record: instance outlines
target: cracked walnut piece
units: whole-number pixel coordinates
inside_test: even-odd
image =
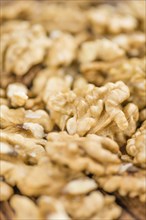
[[[69,220],[71,219],[66,211],[63,203],[60,198],[55,199],[57,198],[50,196],[46,196],[42,195],[44,196],[39,197],[37,201],[41,214],[43,216],[43,220],[44,219],[50,220],[55,219],[53,220],[58,219]]]
[[[66,196],[66,197],[62,199],[65,205],[65,207],[67,211],[71,216],[74,219],[85,219],[98,220],[107,218],[111,220],[113,219],[117,219],[121,212],[121,209],[116,205],[115,204],[114,200],[115,200],[113,196],[104,195],[99,191],[94,191],[89,194],[85,196]],[[112,208],[112,212],[111,210]]]
[[[101,137],[96,135],[91,134],[86,136],[87,137],[80,137],[77,135],[70,135],[65,132],[59,132],[61,133],[53,132],[48,134],[47,139],[48,140],[46,145],[45,148],[50,159],[56,163],[61,165],[65,165],[69,167],[71,170],[78,171],[85,171],[88,173],[95,174],[98,176],[102,176],[102,175],[110,173],[110,174],[118,172],[120,163],[120,160],[118,156],[119,150],[117,143],[110,139],[105,137]],[[60,157],[60,153],[61,151],[61,155]]]
[[[145,30],[145,9],[144,11],[145,5],[145,1],[143,0],[141,1],[127,1],[125,5],[124,2],[121,1],[119,5],[119,9],[132,16],[137,19],[139,23],[139,27],[143,30]]]
[[[63,191],[65,191],[63,192],[71,195],[78,195],[88,193],[93,190],[97,188],[97,184],[96,183],[93,179],[85,178],[80,178],[75,180],[74,180],[68,183],[65,187]]]
[[[38,196],[43,194],[47,195],[56,194],[60,191],[61,191],[67,180],[65,177],[66,177],[67,173],[63,172],[62,173],[60,168],[48,163],[49,162],[45,161],[41,164],[32,166],[24,164],[25,163],[19,162],[14,163],[7,161],[2,161],[1,159],[0,163],[1,167],[1,175],[5,178],[6,182],[13,186],[17,186],[21,193],[28,196]],[[57,185],[53,183],[57,181]]]
[[[17,220],[23,219],[40,220],[41,220],[41,216],[38,208],[36,204],[29,198],[28,197],[15,194],[11,199],[10,202],[11,207],[12,207],[15,212],[14,218]]]
[[[145,93],[146,82],[145,75],[145,57],[141,58],[123,59],[116,60],[118,61],[104,62],[93,62],[85,64],[82,64],[80,68],[81,72],[86,79],[90,82],[93,83],[98,86],[103,85],[108,82],[115,82],[120,80],[124,82],[128,87],[130,91],[130,95],[129,100],[136,104],[140,109],[144,107],[145,105],[146,94]]]
[[[38,200],[38,205],[43,216],[45,220],[46,219],[52,220],[53,219],[62,219],[66,220],[70,219],[69,216],[73,219],[78,219],[89,218],[93,220],[97,219],[99,220],[108,216],[108,219],[111,220],[116,219],[120,216],[121,212],[121,208],[115,204],[115,200],[114,196],[103,195],[100,191],[96,190],[98,191],[94,191],[87,195],[63,195],[58,199],[48,196],[41,196]]]
[[[118,34],[124,32],[131,32],[135,30],[138,25],[137,19],[131,15],[124,13],[120,13],[117,9],[119,8],[109,5],[101,5],[97,8],[91,9],[89,10],[87,15],[90,23],[91,23],[91,27],[93,30],[95,34],[103,34],[107,32],[111,34]]]
[[[70,181],[82,181],[84,189],[84,193],[89,192],[96,188],[98,186],[97,185],[94,180],[91,180],[86,177],[81,173],[72,171],[70,169],[64,168],[66,167],[56,165],[49,161],[49,158],[46,157],[40,164],[34,165],[33,166],[29,164],[29,165],[24,164],[22,161],[10,161],[2,160],[0,161],[1,169],[1,174],[5,179],[6,182],[12,186],[17,186],[21,193],[27,196],[39,196],[43,195],[58,196],[62,194],[67,194],[71,191],[65,192],[65,190],[70,185]],[[78,194],[83,193],[83,191],[79,191],[78,189]],[[87,182],[88,180],[88,184],[87,186]],[[55,182],[56,184],[53,183]]]
[[[0,15],[0,19],[3,20],[9,21],[14,20],[20,20],[21,16],[25,16],[25,19],[30,21],[32,23],[36,24],[40,24],[49,32],[53,30],[58,30],[65,31],[73,33],[77,33],[82,31],[86,28],[87,24],[87,21],[85,12],[78,7],[77,4],[72,4],[70,8],[70,5],[66,4],[68,2],[62,2],[62,4],[52,4],[50,1],[49,3],[44,1],[45,2],[33,1],[25,1],[23,2],[19,1],[14,1],[12,5],[11,4],[7,4],[4,6],[2,11]]]
[[[48,55],[47,53],[45,64],[49,66],[53,66],[53,67],[62,65],[65,66],[69,65],[75,58],[76,52],[77,44],[74,37],[72,35],[65,33],[63,33],[59,31],[52,31],[50,34],[50,38],[52,41],[51,45],[48,51]]]
[[[144,44],[145,46],[146,41],[145,34],[142,32],[134,32],[136,33],[128,34],[130,35],[124,34],[117,35],[117,36],[112,38],[111,40],[124,50],[125,50],[128,56],[133,57],[143,57],[145,54],[146,50]]]
[[[101,178],[103,177],[96,179],[99,184],[105,191],[110,193],[113,192],[118,191],[120,195],[125,196],[127,195],[128,196],[132,198],[137,197],[139,198],[141,202],[145,202],[146,200],[146,186],[145,188],[146,178],[145,173],[144,173],[140,171],[138,172],[137,172],[132,175],[128,175],[128,173],[123,173],[123,175],[108,176]]]
[[[48,132],[52,130],[53,128],[53,123],[46,111],[42,110],[38,110],[34,111],[30,110],[26,110],[23,108],[13,109],[3,105],[0,106],[1,116],[1,120],[0,118],[1,125],[0,127],[3,129],[12,133],[17,133],[25,135],[23,136],[31,137],[40,138],[44,137],[45,133],[43,132]]]
[[[129,99],[131,101],[135,103],[141,110],[145,105],[146,94],[145,91],[146,86],[145,69],[145,57],[141,59],[138,59],[137,58],[126,60],[118,65],[112,68],[108,71],[108,76],[106,81],[114,81],[123,80],[130,90],[131,95]]]
[[[16,107],[20,107],[24,106],[28,98],[27,94],[28,92],[28,91],[27,87],[22,84],[18,83],[13,83],[15,84],[9,84],[7,90],[7,96],[10,100],[11,104],[11,106]]]
[[[1,130],[0,129],[1,139],[1,143],[2,147],[1,152],[1,157],[7,158],[7,157],[11,160],[20,159],[29,163],[37,163],[44,159],[45,157],[45,152],[44,148],[43,148],[46,143],[45,139],[33,138],[24,137],[23,135],[19,134],[17,134]]]
[[[126,148],[127,153],[133,158],[133,163],[138,165],[144,168],[146,167],[146,121],[144,121],[142,125],[130,139],[128,140]]]
[[[81,137],[88,133],[94,133],[98,134],[102,132],[109,125],[114,122],[121,131],[125,131],[128,127],[129,123],[121,104],[127,99],[129,98],[129,90],[127,86],[121,81],[114,83],[108,83],[104,86],[100,87],[95,87],[94,85],[86,83],[84,80],[80,79],[77,80],[74,85],[73,90],[70,90],[63,79],[54,77],[48,80],[44,94],[44,100],[50,113],[51,117],[60,128],[62,130],[68,129],[67,130],[69,134],[73,134],[78,133]],[[57,89],[51,86],[52,82],[57,85]],[[136,122],[139,117],[133,116]],[[130,106],[126,106],[125,108],[129,109]],[[134,104],[133,106],[134,110],[136,107]],[[132,112],[135,114],[135,111]]]
[[[110,61],[123,57],[124,57],[125,53],[123,49],[118,46],[119,45],[105,38],[97,40],[93,41],[85,42],[81,45],[81,48],[79,52],[78,57],[80,63],[85,63],[90,62],[95,60],[99,60]]]
[[[34,203],[34,201],[27,197],[18,195],[15,195],[11,198],[10,203],[11,207],[14,209],[15,213],[14,217],[17,219],[26,219],[31,217],[32,220],[36,219],[41,220],[42,218],[46,220],[59,219],[67,220],[74,219],[79,218],[77,219],[82,219],[83,217],[87,218],[87,217],[93,220],[100,220],[101,218],[105,218],[107,215],[109,220],[117,219],[120,215],[121,213],[121,209],[115,202],[115,200],[113,196],[104,195],[100,192],[99,191],[95,191],[90,194],[85,196],[63,196],[58,199],[55,198],[50,196],[42,196],[37,199],[36,203]]]
[[[41,25],[34,25],[24,28],[25,27],[19,29],[19,32],[17,29],[10,32],[11,33],[2,34],[1,43],[2,44],[1,53],[2,60],[1,61],[2,69],[7,73],[13,73],[19,76],[26,74],[29,69],[35,65],[38,64],[43,61],[45,55],[48,48],[50,44],[50,40],[47,37],[43,28]]]

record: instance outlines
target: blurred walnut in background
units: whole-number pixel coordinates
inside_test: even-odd
[[[0,215],[1,220],[25,219],[42,220],[81,220],[85,219],[98,220],[104,219],[111,220],[133,220],[137,219],[143,220],[144,204],[146,200],[146,177],[145,173],[146,161],[146,147],[145,143],[146,129],[145,123],[146,117],[146,78],[145,59],[146,55],[145,44],[145,0],[98,0],[94,1],[86,0],[82,1],[70,0],[66,1],[44,0],[1,0],[0,27],[0,38],[1,44],[0,57],[0,146],[0,200],[1,204]],[[132,208],[134,200],[137,200],[136,207]]]

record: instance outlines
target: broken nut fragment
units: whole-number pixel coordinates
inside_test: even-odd
[[[133,158],[133,163],[141,166],[144,168],[146,167],[146,147],[145,143],[146,133],[146,121],[144,121],[142,125],[130,139],[128,140],[126,148],[127,153]]]
[[[18,132],[24,135],[25,136],[30,137],[41,138],[45,136],[45,132],[48,132],[52,130],[54,125],[48,114],[44,110],[40,110],[32,111],[31,110],[25,111],[25,109],[21,108],[15,109],[11,109],[4,105],[3,104],[0,108],[1,114],[1,128],[2,128],[9,132],[14,133],[18,133]]]
[[[86,42],[81,45],[81,48],[79,54],[79,59],[80,63],[85,63],[97,60],[111,61],[124,56],[124,50],[118,46],[119,45],[107,39],[100,39],[92,42]],[[101,49],[102,47],[102,51]]]
[[[88,18],[91,24],[91,26],[95,34],[103,34],[107,32],[111,34],[118,34],[124,32],[131,32],[135,30],[138,24],[138,23],[135,17],[132,16],[127,13],[122,12],[118,11],[118,8],[110,5],[102,4],[104,5],[100,5],[98,8],[90,9],[88,12]]]
[[[141,202],[145,202],[146,201],[146,197],[145,196],[146,190],[145,186],[146,178],[145,174],[142,172],[136,172],[136,173],[132,175],[128,175],[127,173],[123,173],[122,175],[109,176],[101,178],[100,177],[97,181],[102,187],[106,192],[111,192],[118,191],[120,195],[125,196],[127,195],[132,198],[137,197],[139,198]],[[132,182],[132,186],[131,184]]]
[[[44,92],[44,100],[50,113],[51,117],[60,128],[62,130],[68,129],[67,130],[69,134],[73,134],[78,133],[81,137],[88,133],[100,133],[103,129],[109,125],[114,121],[119,129],[123,131],[128,128],[128,120],[127,120],[121,104],[129,97],[129,90],[127,86],[121,81],[115,83],[108,83],[104,86],[100,87],[95,87],[94,85],[84,82],[82,86],[77,81],[74,85],[72,91],[66,83],[66,88],[64,85],[65,83],[63,79],[59,78],[52,77],[48,81],[46,88]],[[58,86],[55,91],[55,86],[52,88],[49,86],[52,82]]]
[[[114,61],[108,62],[99,62],[95,61],[95,62],[86,63],[82,64],[80,68],[81,72],[86,79],[87,79],[89,83],[94,83],[94,84],[99,86],[104,85],[108,82],[116,82],[120,80],[124,82],[128,87],[130,91],[130,94],[129,101],[134,103],[135,104],[141,109],[145,107],[145,101],[146,97],[145,92],[146,83],[145,74],[145,57],[141,57],[143,58],[119,59]],[[142,47],[144,48],[144,44]]]
[[[119,215],[120,217],[121,211],[120,207],[117,206],[114,201],[114,197],[112,196],[104,195],[99,191],[94,191],[89,194],[85,196],[81,195],[77,196],[65,196],[67,197],[63,198],[63,202],[67,211],[73,219],[80,219],[84,218],[97,220],[95,219],[102,219],[108,216],[108,219],[113,220],[111,219],[118,218]],[[111,212],[110,213],[110,209],[111,207],[113,211]]]
[[[15,195],[11,198],[10,203],[11,207],[14,209],[15,213],[15,219],[19,220],[20,219],[27,219],[31,218],[33,220],[37,220],[35,219],[41,220],[41,216],[36,204],[30,199],[28,197],[17,195]]]
[[[71,169],[77,172],[78,171],[86,171],[87,173],[96,174],[97,176],[101,176],[105,174],[106,173],[114,173],[118,171],[120,163],[120,160],[118,156],[119,148],[117,144],[112,140],[108,138],[94,135],[89,135],[86,137],[80,137],[76,135],[69,135],[65,132],[59,132],[61,133],[53,132],[49,134],[48,133],[47,139],[48,141],[45,147],[45,148],[50,159],[56,163],[61,165],[65,165]],[[60,153],[61,151],[61,155],[60,157]]]
[[[4,71],[10,74],[13,72],[15,74],[19,76],[26,74],[29,69],[35,65],[43,61],[46,51],[50,44],[50,40],[46,36],[42,26],[40,25],[33,25],[31,28],[31,26],[14,31],[16,30],[14,30],[9,33],[6,33],[2,35],[2,39],[1,39],[3,47],[2,46],[1,55],[2,57],[1,64],[3,67],[3,71]]]
[[[7,89],[7,96],[10,100],[12,106],[15,107],[21,107],[25,105],[27,98],[28,100],[27,92],[28,94],[28,90],[23,84],[17,83],[13,83],[15,84],[9,84],[8,88]]]
[[[64,191],[64,192],[68,194],[75,195],[84,194],[89,192],[97,188],[97,185],[95,181],[91,179],[87,178],[84,178],[80,179],[74,180],[70,182],[65,186]]]
[[[57,32],[53,31],[55,32],[51,32],[50,36],[52,41],[52,43],[50,47],[48,52],[48,56],[46,58],[46,64],[49,66],[54,66],[52,67],[63,65],[65,66],[70,64],[74,59],[76,54],[76,48],[77,46],[75,40],[73,36],[68,34],[64,34],[58,31],[59,32],[55,31]]]

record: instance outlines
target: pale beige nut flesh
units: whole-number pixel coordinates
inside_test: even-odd
[[[146,96],[146,76],[145,61],[146,57],[145,42],[145,0],[121,1],[89,1],[39,1],[35,0],[31,1],[5,0],[1,5],[0,22],[0,37],[1,41],[0,62],[0,177],[0,219],[5,220],[100,220],[121,220],[137,218],[143,219],[143,206],[146,201]],[[134,209],[131,200],[138,201]]]
[[[124,13],[124,10],[122,11],[123,13],[119,13],[117,9],[114,7],[110,5],[108,5],[104,4],[106,5],[101,5],[97,8],[92,8],[94,9],[89,10],[88,14],[88,18],[91,24],[91,26],[94,32],[98,34],[99,33],[103,34],[107,32],[111,33],[112,34],[118,34],[122,32],[131,32],[137,28],[138,23],[135,17],[132,16],[128,14]]]
[[[38,219],[40,220],[41,218],[40,212],[39,211],[37,207],[34,202],[30,199],[24,196],[16,195],[15,195],[11,198],[10,203],[15,212],[15,219],[27,219],[31,218],[33,220]]]
[[[27,94],[28,92],[27,88],[22,84],[10,84],[7,89],[7,96],[10,100],[12,106],[15,107],[21,107],[25,105],[26,101],[28,98]]]
[[[126,150],[129,155],[133,158],[133,161],[134,163],[143,167],[146,167],[146,141],[145,143],[146,139],[146,121],[144,121],[142,125],[136,132],[132,137],[132,138],[127,141],[127,143]]]
[[[97,181],[102,186],[104,190],[111,193],[111,192],[118,191],[122,196],[126,196],[127,195],[132,198],[136,197],[140,197],[139,198],[141,202],[145,202],[146,200],[145,193],[146,195],[146,190],[145,186],[146,178],[145,173],[143,172],[138,171],[138,172],[132,175],[128,175],[126,172],[120,175],[111,176],[111,177],[109,176],[101,178],[100,177]],[[134,184],[132,185],[131,186],[131,181]]]
[[[128,87],[130,90],[130,96],[129,101],[133,102],[141,109],[145,107],[145,102],[146,96],[145,91],[146,83],[145,74],[146,76],[145,69],[145,57],[140,58],[120,59],[110,62],[101,62],[103,61],[97,62],[93,62],[82,64],[80,67],[81,72],[86,79],[91,83],[93,83],[99,86],[104,84],[108,82],[115,82],[120,80],[124,82]],[[144,48],[144,44],[142,47]]]
[[[97,185],[94,180],[87,178],[82,178],[80,179],[74,180],[70,182],[65,186],[64,191],[65,193],[73,195],[84,194],[89,192],[97,188]]]
[[[44,137],[44,132],[48,132],[52,130],[53,128],[53,123],[46,111],[42,110],[38,110],[34,111],[30,110],[25,111],[23,108],[14,109],[10,108],[5,105],[1,105],[0,107],[1,115],[1,120],[0,118],[1,124],[1,128],[6,130],[12,133],[16,132],[17,134],[18,132],[24,134],[24,136],[31,136],[36,138],[40,138]]]
[[[78,196],[76,197],[72,196],[63,198],[63,201],[65,204],[66,209],[71,216],[72,217],[76,219],[86,218],[95,219],[100,219],[103,217],[108,216],[109,219],[113,219],[118,217],[120,215],[121,211],[118,206],[114,203],[114,197],[106,195],[104,197],[103,194],[99,191],[94,191],[90,193],[90,194],[83,197],[84,196]],[[110,206],[113,210],[113,212],[110,212]]]
[[[0,199],[1,203],[3,201],[7,201],[12,195],[13,194],[13,190],[12,187],[11,187],[6,183],[2,181],[0,181],[1,196]]]
[[[119,146],[113,141],[108,138],[98,136],[94,135],[88,135],[88,136],[84,138],[76,136],[69,135],[65,132],[55,133],[51,133],[47,136],[48,142],[45,148],[51,160],[61,165],[65,165],[69,167],[71,170],[78,171],[86,171],[89,173],[96,174],[97,176],[101,176],[105,174],[105,173],[109,173],[114,174],[112,173],[118,172],[120,164],[120,160],[118,156],[119,148]],[[60,158],[60,153],[58,152],[62,152],[62,156]]]
[[[10,31],[10,33],[4,33],[1,40],[2,44],[1,55],[2,60],[1,61],[2,71],[7,71],[5,72],[10,73],[12,72],[17,75],[23,75],[27,73],[27,72],[32,66],[37,64],[41,62],[44,58],[46,51],[50,44],[50,40],[46,36],[42,26],[40,25],[33,25],[30,31],[30,27],[23,29],[20,28],[19,32],[14,30]],[[4,55],[5,53],[5,57],[4,59]]]
[[[48,54],[46,58],[46,64],[49,66],[54,66],[52,67],[63,65],[65,66],[71,64],[71,62],[75,59],[76,51],[77,46],[75,40],[72,35],[66,34],[64,34],[58,31],[52,31],[50,34],[50,35],[52,42],[52,43],[49,49]]]
[[[119,130],[124,131],[130,126],[130,122],[129,117],[133,115],[133,123],[136,123],[138,119],[138,111],[137,107],[133,104],[129,105],[122,110],[122,103],[130,96],[128,87],[121,81],[115,83],[108,83],[104,86],[100,87],[96,87],[81,80],[75,82],[74,87],[72,90],[70,88],[63,79],[53,77],[48,80],[46,87],[44,91],[44,101],[46,102],[48,110],[50,110],[50,116],[60,128],[62,130],[67,130],[69,134],[73,134],[77,133],[82,136],[88,133],[92,133],[99,134],[104,131],[104,129],[111,125],[114,122]],[[49,84],[57,82],[58,88],[58,94],[56,91],[55,86],[51,88]],[[126,118],[126,114],[130,115]],[[131,113],[129,114],[129,110]]]
[[[145,48],[143,46],[146,42],[145,36],[143,32],[138,32],[131,34],[127,35],[125,34],[121,34],[117,36],[112,39],[113,41],[114,42],[120,47],[126,51],[129,56],[134,57],[144,56],[146,51],[145,52]]]
[[[85,63],[100,59],[100,60],[111,61],[117,59],[121,57],[124,57],[124,50],[118,46],[119,45],[107,39],[100,39],[102,40],[98,40],[91,42],[86,42],[81,45],[81,49],[79,53],[79,60],[81,63]],[[102,51],[101,49],[102,47]]]
[[[0,16],[1,21],[2,20],[9,20],[7,21],[15,20],[19,20],[19,17],[21,17],[21,14],[25,14],[26,20],[30,20],[33,23],[38,23],[43,25],[47,31],[57,30],[66,31],[73,33],[77,33],[83,31],[86,27],[87,23],[87,19],[85,15],[86,13],[82,10],[76,4],[72,4],[71,8],[70,5],[66,4],[48,4],[45,2],[41,2],[33,1],[31,2],[14,2],[13,5],[13,9],[12,11],[12,6],[11,4],[5,5],[5,6]]]

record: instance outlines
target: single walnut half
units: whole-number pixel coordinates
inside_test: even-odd
[[[120,64],[115,67],[111,68],[108,72],[109,76],[108,75],[107,81],[112,81],[123,80],[125,83],[129,88],[131,93],[130,100],[131,100],[136,104],[137,104],[140,109],[144,107],[145,105],[146,94],[145,93],[146,84],[145,73],[145,57],[141,59],[133,59],[127,60],[123,62],[119,63]]]
[[[13,30],[7,33],[2,34],[1,43],[2,43],[1,54],[1,67],[2,71],[4,71],[8,73],[13,73],[19,76],[26,74],[29,69],[35,65],[38,64],[43,61],[45,55],[48,48],[50,44],[50,40],[47,37],[42,26],[40,25],[32,25],[34,26],[29,25],[29,26],[25,28],[23,27],[19,29]],[[20,25],[21,27],[21,22]]]
[[[98,132],[99,135],[104,136],[110,137],[110,138],[115,140],[119,145],[119,146],[124,147],[126,143],[128,138],[136,131],[138,119],[139,117],[139,113],[138,108],[135,104],[131,103],[128,103],[123,109],[123,111],[128,122],[128,126],[127,129],[123,130],[122,130],[118,127],[117,129],[117,126],[115,122],[113,122],[107,126],[100,130]]]
[[[44,94],[44,100],[46,104],[52,118],[61,130],[67,129],[69,134],[73,134],[77,133],[82,136],[88,133],[100,133],[105,128],[113,122],[115,122],[116,126],[122,131],[126,130],[128,127],[128,121],[125,114],[121,104],[129,97],[129,90],[127,86],[121,81],[114,83],[108,83],[102,87],[95,87],[94,85],[86,83],[85,81],[80,79],[76,81],[72,90],[65,84],[64,80],[60,78],[52,78],[48,80],[48,82]],[[51,82],[59,86],[56,91],[54,87],[50,87]]]

